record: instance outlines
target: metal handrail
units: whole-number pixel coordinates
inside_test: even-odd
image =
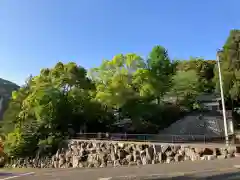
[[[191,142],[202,143],[224,143],[224,139],[225,137],[202,135],[192,135],[178,134],[180,135],[174,134],[137,134],[117,133],[80,133],[73,137],[75,139],[82,139],[89,140],[94,139],[99,140],[103,140],[120,141],[118,140],[125,141],[146,141],[150,142],[177,143],[187,143]]]

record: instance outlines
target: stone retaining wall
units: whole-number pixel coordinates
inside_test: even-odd
[[[207,160],[231,158],[235,156],[235,148],[233,147],[209,148],[211,147],[192,147],[188,145],[179,145],[161,144],[126,142],[112,142],[91,141],[87,141],[71,140],[68,144],[68,148],[60,150],[53,157],[52,161],[55,168],[72,167],[102,167],[113,166],[115,167],[125,165],[131,166],[134,165],[141,165],[161,163],[167,163],[185,161]]]
[[[67,144],[65,148],[61,148],[52,158],[39,161],[38,163],[30,161],[26,162],[23,160],[19,160],[19,162],[14,164],[15,167],[28,167],[28,166],[40,168],[80,168],[103,167],[116,167],[126,165],[124,166],[144,165],[148,164],[167,163],[186,161],[209,160],[219,159],[223,159],[235,157],[236,152],[236,148],[232,147],[224,147],[224,145],[221,147],[203,147],[203,144],[202,147],[198,144],[197,146],[191,145],[164,144],[158,143],[130,142],[123,142],[88,140],[70,140]]]

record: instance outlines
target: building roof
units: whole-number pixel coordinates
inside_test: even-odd
[[[205,93],[200,95],[195,99],[198,101],[205,102],[203,101],[207,102],[212,101],[216,101],[221,100],[221,96],[217,93]]]

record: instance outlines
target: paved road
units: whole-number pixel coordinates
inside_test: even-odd
[[[97,180],[101,178],[106,178],[102,180],[108,180],[107,178],[114,177],[110,180],[128,180],[130,179],[122,176],[132,176],[131,180],[160,180],[164,179],[183,180],[197,179],[201,180],[205,179],[220,180],[234,180],[232,176],[237,176],[237,179],[240,179],[240,169],[234,168],[234,165],[240,164],[240,158],[233,158],[235,159],[207,161],[185,162],[169,164],[165,164],[149,165],[138,167],[135,166],[133,167],[107,168],[99,169],[43,169],[35,170],[35,174],[21,177],[16,177],[16,180]],[[150,178],[146,176],[150,175],[156,175]],[[214,177],[205,178],[210,175]],[[139,177],[133,177],[137,175]],[[0,179],[0,180],[4,180],[4,178]]]
[[[162,175],[164,174],[157,175],[157,174],[141,176],[123,177],[114,177],[107,179],[110,180],[130,180],[128,179],[135,180],[194,180],[192,179],[197,180],[239,180],[240,178],[240,171],[236,169],[232,168],[233,169],[218,170],[204,171],[198,172],[180,173],[169,175],[171,174]]]

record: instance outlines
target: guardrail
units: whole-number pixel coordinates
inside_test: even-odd
[[[214,136],[202,135],[180,135],[164,134],[158,135],[160,134],[133,134],[113,133],[79,133],[74,137],[75,139],[92,140],[101,140],[122,141],[129,141],[148,142],[169,143],[225,143],[225,138],[223,137]]]

